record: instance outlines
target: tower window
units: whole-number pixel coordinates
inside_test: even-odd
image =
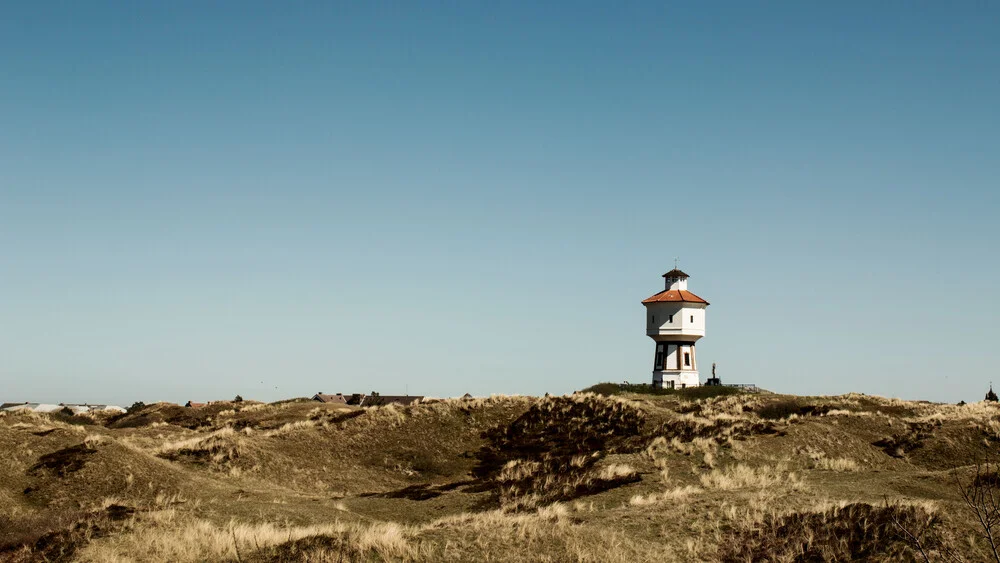
[[[668,323],[673,323],[673,315],[669,315],[668,318]]]
[[[694,317],[692,314],[690,317],[690,322],[694,323]]]
[[[657,344],[655,357],[654,364],[654,370],[663,370],[664,354],[664,348],[663,344]]]
[[[655,323],[655,315],[652,315],[650,320],[651,324],[654,323]]]
[[[685,366],[690,366],[690,353],[685,352],[684,355],[684,360]]]

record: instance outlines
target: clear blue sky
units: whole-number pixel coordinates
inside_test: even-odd
[[[600,381],[648,381],[654,353],[640,301],[662,288],[661,276],[679,255],[693,291],[709,300],[708,335],[697,345],[702,372],[717,361],[723,379],[798,394],[866,393],[944,401],[981,400],[991,379],[1000,385],[1000,250],[1000,4],[993,2],[542,3],[94,2],[11,3],[0,8],[0,400],[116,402],[229,398],[236,394],[263,400],[340,391],[441,395],[570,392]]]

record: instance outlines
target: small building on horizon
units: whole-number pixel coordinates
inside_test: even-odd
[[[382,395],[374,391],[369,394],[355,393],[349,395],[341,393],[332,394],[316,393],[311,400],[327,404],[341,404],[351,406],[367,407],[382,406],[391,404],[404,405],[409,405],[423,400],[425,396],[413,396],[405,395],[401,396],[391,395]]]
[[[322,392],[317,392],[312,398],[312,400],[327,404],[348,404],[348,399],[342,393],[330,394],[325,394]]]
[[[23,402],[25,403],[4,403],[0,404],[0,410],[9,411],[25,410],[38,413],[46,413],[57,412],[67,409],[74,414],[81,414],[91,412],[102,411],[125,412],[124,408],[115,405],[95,404],[79,404],[67,403],[51,404]]]
[[[423,400],[424,396],[410,396],[406,395],[402,396],[382,395],[373,392],[373,393],[364,397],[360,402],[360,406],[365,407],[385,406],[391,404],[404,405],[409,405]]]

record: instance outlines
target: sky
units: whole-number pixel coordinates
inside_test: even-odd
[[[244,398],[269,401],[323,391],[443,396],[566,393],[603,381],[649,382],[654,352],[640,301],[662,289],[662,276],[678,257],[692,291],[711,302],[697,358],[704,378],[714,362],[723,381],[801,395],[860,393],[949,402],[981,400],[992,380],[1000,387],[1000,249],[1000,4],[993,2],[115,2],[13,2],[0,7],[0,401],[130,403]]]

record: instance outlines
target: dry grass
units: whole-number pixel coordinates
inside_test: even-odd
[[[221,526],[205,520],[181,516],[176,509],[149,513],[134,523],[131,533],[95,541],[78,555],[78,560],[84,562],[142,561],[147,562],[189,562],[235,560],[261,553],[265,555],[275,547],[294,544],[308,538],[323,537],[341,539],[343,544],[340,550],[352,556],[376,555],[383,560],[412,560],[419,553],[408,539],[412,532],[396,523],[375,523],[367,525],[335,521],[329,524],[308,526],[285,526],[268,523],[251,524],[233,521]],[[321,558],[326,555],[321,551],[315,555]]]
[[[494,397],[470,399],[430,399],[414,405],[359,409],[296,401],[275,404],[223,403],[196,410],[160,404],[106,419],[108,426],[72,424],[57,417],[27,413],[0,415],[0,526],[0,561],[72,560],[91,561],[582,561],[905,560],[913,554],[892,537],[886,523],[895,517],[963,548],[967,533],[947,469],[974,463],[985,447],[1000,443],[1000,408],[991,404],[943,405],[855,395],[812,398],[746,394],[706,398],[577,395],[568,397]],[[966,560],[977,560],[978,551],[968,550]],[[897,508],[883,510],[885,497]]]
[[[703,489],[691,485],[687,485],[658,493],[653,493],[645,496],[641,495],[635,495],[629,501],[630,504],[639,506],[653,504],[670,501],[671,502],[676,502],[697,494],[703,492]]]
[[[252,434],[252,430],[248,428],[241,432],[236,431],[230,427],[226,427],[219,430],[206,434],[182,440],[165,443],[154,450],[155,455],[169,460],[184,460],[202,462],[210,462],[216,465],[226,465],[239,458],[244,444],[242,436]]]
[[[801,479],[796,473],[788,471],[785,465],[753,467],[742,464],[738,464],[721,469],[716,469],[700,476],[700,481],[704,487],[718,490],[759,489],[781,486],[791,490],[801,490],[805,486]]]
[[[861,469],[860,465],[854,460],[846,458],[822,458],[816,461],[816,468],[822,470],[842,472],[853,472],[860,471]]]
[[[915,554],[908,546],[901,529],[906,528],[921,536],[933,556],[944,544],[933,532],[939,521],[934,514],[915,506],[875,506],[863,503],[854,503],[816,512],[795,512],[783,514],[770,514],[758,520],[744,520],[732,528],[721,545],[719,560],[724,562],[785,561],[830,561],[857,560],[885,562],[915,560]]]

